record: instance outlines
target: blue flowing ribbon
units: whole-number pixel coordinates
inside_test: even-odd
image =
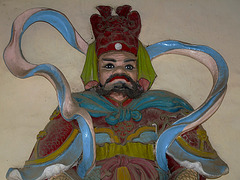
[[[192,51],[205,53],[212,57],[215,62],[217,66],[218,74],[217,80],[210,94],[210,98],[205,102],[204,102],[202,106],[187,116],[178,120],[168,129],[161,134],[157,142],[156,147],[156,159],[160,167],[166,172],[168,172],[168,163],[166,157],[166,153],[168,148],[178,135],[190,124],[195,122],[205,114],[211,108],[217,103],[219,99],[223,98],[225,92],[227,87],[228,73],[228,68],[226,63],[222,56],[217,52],[209,47],[205,46],[192,45],[186,44],[176,41],[164,41],[149,46],[146,48],[150,56],[150,60],[162,54],[170,52],[171,54],[171,50],[183,50],[188,51],[188,50]]]
[[[29,26],[36,22],[42,21],[48,23],[58,30],[69,44],[73,47],[79,51],[83,53],[79,47],[77,43],[76,32],[75,30],[65,15],[52,9],[37,8],[35,9],[31,9],[25,12],[16,19],[13,25],[12,30],[12,35],[9,44],[5,50],[4,55],[4,59],[7,66],[12,73],[16,76],[23,79],[37,75],[41,75],[44,76],[55,85],[59,104],[60,111],[64,112],[64,106],[66,97],[71,97],[71,94],[69,86],[65,78],[59,69],[54,66],[50,64],[33,65],[27,62],[24,58],[21,52],[21,40],[24,33]],[[82,133],[83,155],[81,162],[78,167],[77,171],[80,177],[83,178],[94,163],[94,147],[95,143],[93,139],[94,138],[90,129],[89,125],[86,121],[80,114],[76,114],[69,118],[65,117],[63,113],[63,117],[68,121],[77,120],[81,133]],[[11,57],[10,52],[16,53],[16,56],[13,58]],[[26,19],[24,18],[30,14],[30,16]],[[20,57],[18,55],[20,51]],[[15,63],[13,66],[13,61]],[[20,35],[17,33],[20,32]],[[13,40],[17,39],[17,41]],[[18,41],[18,45],[16,44]],[[19,47],[19,49],[15,48]],[[49,164],[49,162],[45,164]],[[84,41],[83,39],[80,40]],[[68,89],[68,91],[65,90]],[[78,148],[81,149],[81,147]]]

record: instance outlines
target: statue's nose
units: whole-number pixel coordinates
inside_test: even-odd
[[[123,74],[128,74],[125,72],[127,72],[125,67],[119,66],[115,68],[114,73]]]

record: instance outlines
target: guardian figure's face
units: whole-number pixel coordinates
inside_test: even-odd
[[[130,96],[130,98],[136,98],[135,95],[139,96],[137,91],[140,91],[141,89],[137,82],[138,75],[137,72],[137,58],[134,54],[126,52],[120,51],[122,52],[113,51],[111,52],[105,53],[100,56],[98,62],[98,68],[100,85],[102,93],[101,95],[110,95],[114,93],[120,94],[124,96]]]

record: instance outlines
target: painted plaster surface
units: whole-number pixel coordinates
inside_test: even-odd
[[[220,179],[236,180],[240,178],[238,163],[240,159],[238,154],[240,146],[238,138],[240,134],[240,124],[238,120],[238,112],[240,108],[240,68],[238,61],[240,57],[239,53],[240,35],[240,1],[207,0],[199,1],[164,1],[156,0],[145,1],[141,0],[133,1],[109,1],[105,0],[100,3],[115,7],[125,4],[129,4],[140,13],[142,21],[142,30],[139,39],[146,45],[169,39],[209,46],[218,51],[224,58],[228,64],[230,72],[227,94],[219,110],[204,124],[212,144],[224,161],[229,165],[230,173]],[[0,179],[4,179],[8,167],[21,167],[30,155],[38,133],[47,124],[50,115],[57,105],[57,99],[52,85],[45,78],[38,77],[22,80],[16,78],[8,71],[1,57],[0,66],[0,146]],[[51,63],[60,68],[68,80],[73,92],[83,90],[80,75],[85,57],[67,43],[55,29],[45,23],[35,23],[25,33],[22,42],[23,53],[26,59],[33,63]],[[190,58],[177,55],[164,55],[155,60],[153,64],[158,76],[152,88],[167,90],[175,93],[187,100],[196,108],[206,99],[212,85],[212,80],[210,74],[206,68]],[[89,44],[93,41],[89,18],[96,11],[95,7],[100,4],[97,0],[88,1],[79,0],[65,1],[61,0],[55,1],[0,0],[0,16],[1,20],[0,33],[0,50],[1,54],[9,41],[12,22],[21,13],[27,9],[37,7],[48,7],[61,11],[66,14],[77,30]]]

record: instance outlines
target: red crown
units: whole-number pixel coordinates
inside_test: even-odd
[[[113,9],[109,6],[98,6],[97,9],[100,12],[101,16],[97,14],[93,14],[90,19],[93,31],[96,41],[96,51],[98,58],[102,54],[109,51],[126,51],[137,55],[138,45],[138,38],[141,28],[141,21],[139,13],[136,11],[131,11],[131,6],[127,5],[119,6],[116,10],[117,15],[111,15]]]

